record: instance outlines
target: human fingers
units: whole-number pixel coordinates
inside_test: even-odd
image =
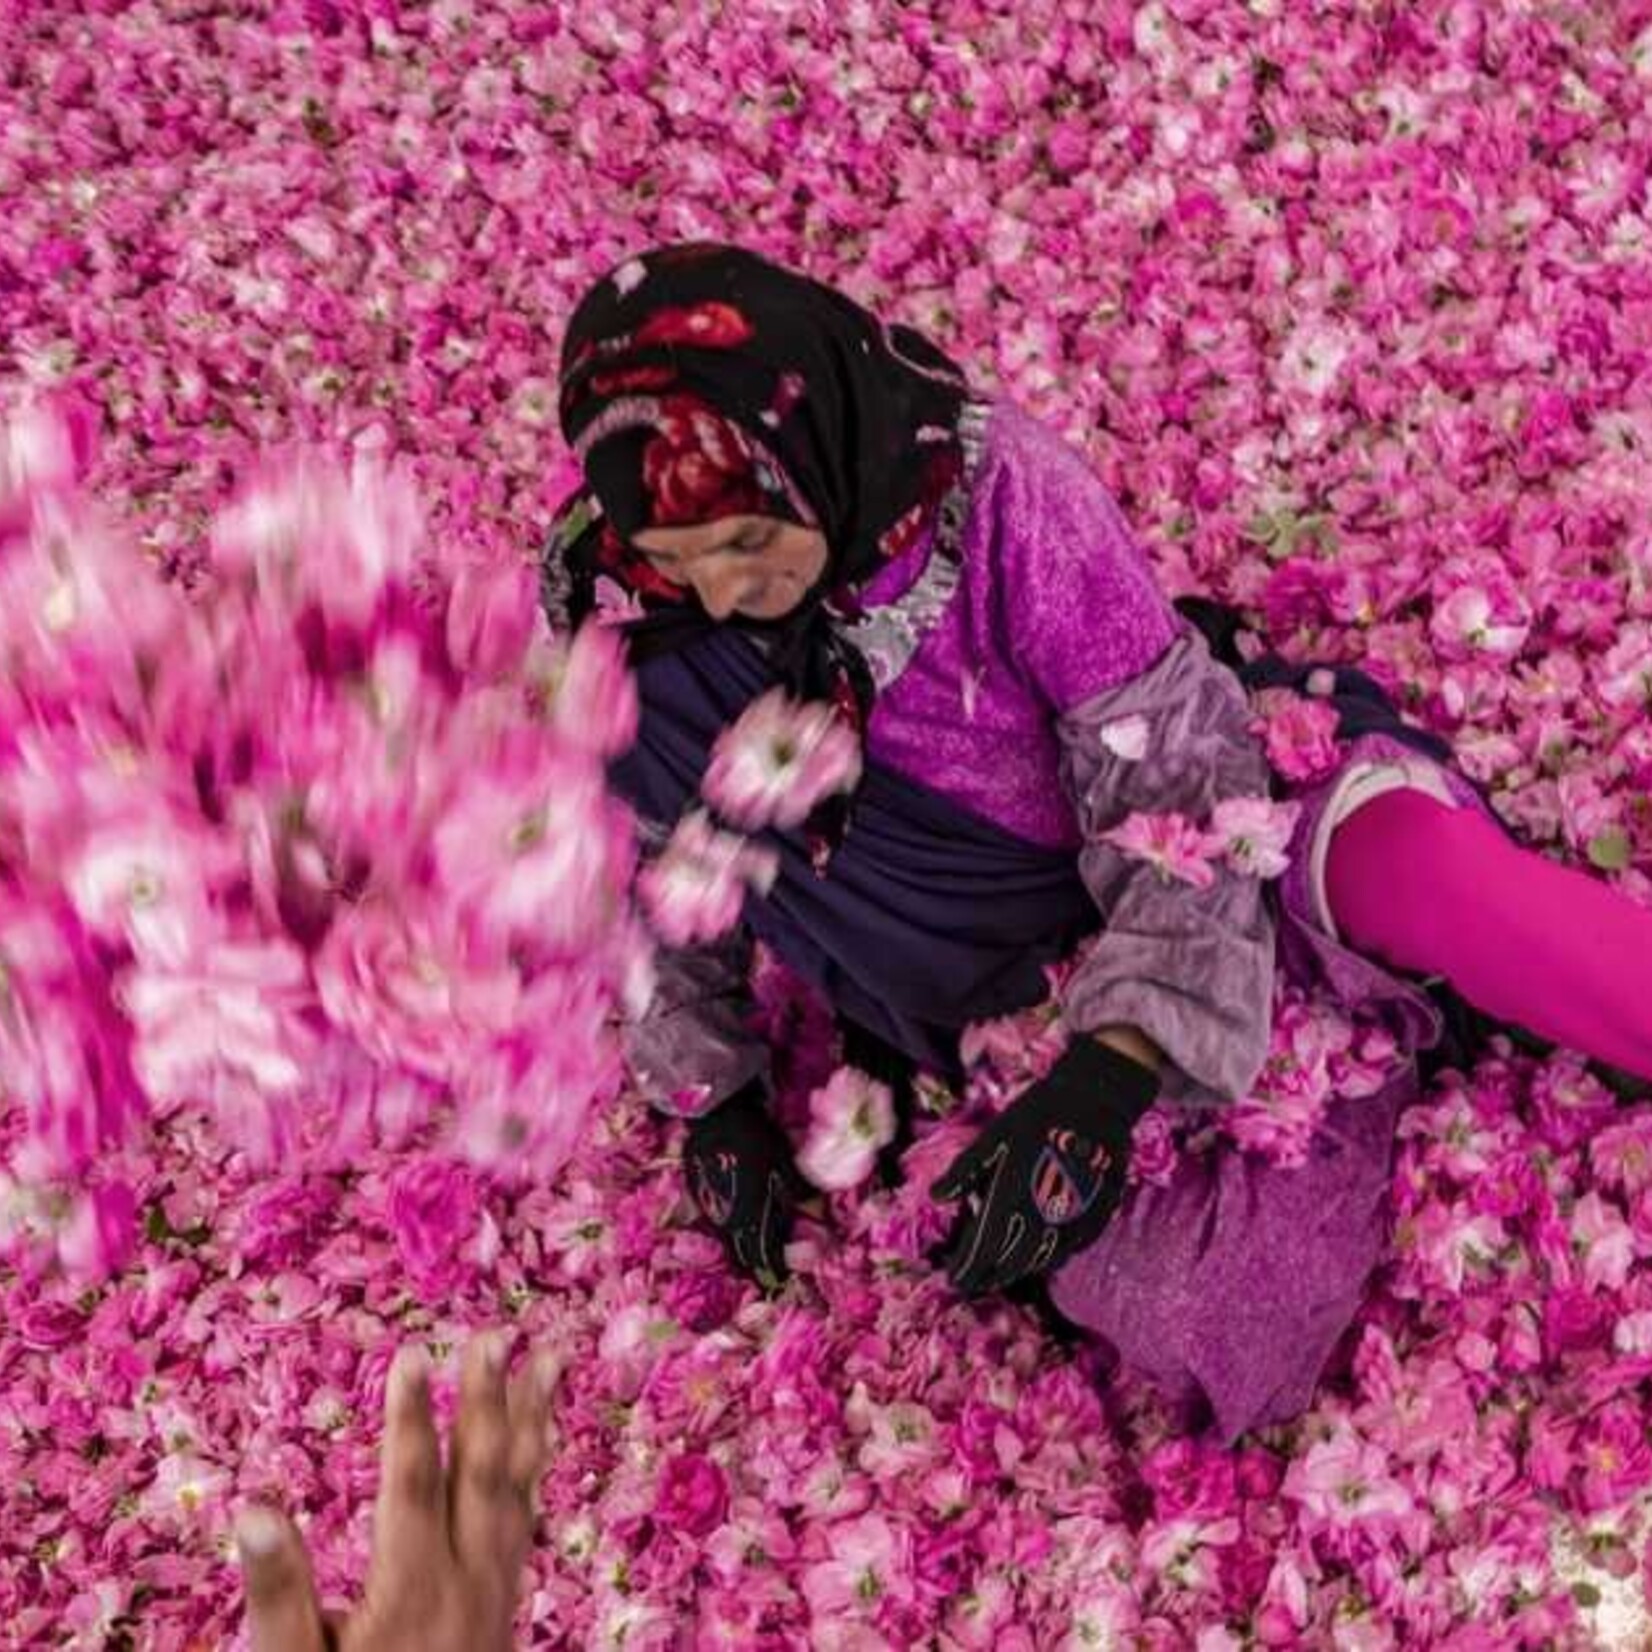
[[[491,1332],[472,1337],[461,1358],[458,1406],[454,1427],[448,1493],[453,1550],[463,1563],[486,1555],[494,1539],[500,1509],[516,1496],[509,1478],[511,1440],[505,1367],[509,1349],[503,1333]]]
[[[272,1509],[256,1505],[243,1510],[235,1521],[234,1532],[247,1595],[247,1621],[253,1652],[325,1652],[325,1636],[305,1544],[291,1520]]]
[[[531,1500],[536,1493],[556,1432],[554,1405],[563,1370],[563,1358],[550,1348],[537,1351],[510,1385],[508,1400],[511,1440],[509,1475],[514,1486]]]
[[[386,1390],[384,1430],[380,1454],[380,1481],[375,1516],[370,1590],[377,1599],[401,1599],[409,1590],[426,1593],[448,1554],[443,1472],[439,1439],[430,1410],[430,1359],[421,1347],[409,1346],[400,1349],[391,1365]]]

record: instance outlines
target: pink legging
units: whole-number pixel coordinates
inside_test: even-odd
[[[1472,808],[1451,808],[1415,790],[1395,790],[1360,806],[1333,834],[1327,863],[1327,899],[1346,944],[1401,971],[1445,977],[1476,1008],[1641,1077],[1652,1078],[1652,913],[1588,874],[1569,869],[1514,843],[1497,824]]]

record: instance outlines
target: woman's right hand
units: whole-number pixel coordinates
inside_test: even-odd
[[[736,1266],[770,1290],[778,1288],[788,1273],[783,1251],[792,1231],[799,1197],[806,1191],[795,1168],[787,1138],[768,1113],[759,1087],[753,1084],[710,1112],[692,1121],[684,1147],[684,1168],[689,1190],[702,1215],[722,1237]]]
[[[513,1382],[505,1378],[506,1338],[494,1332],[473,1339],[463,1355],[457,1418],[446,1466],[430,1408],[428,1363],[421,1350],[402,1349],[390,1372],[370,1572],[362,1602],[343,1618],[321,1613],[306,1548],[292,1520],[266,1507],[249,1507],[236,1522],[236,1538],[244,1571],[252,1652],[507,1652],[513,1643],[512,1625],[535,1516],[534,1499],[545,1461],[549,1404],[559,1373],[553,1357],[541,1352]]]

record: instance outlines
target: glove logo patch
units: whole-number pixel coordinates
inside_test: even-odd
[[[703,1216],[715,1226],[723,1227],[728,1224],[734,1208],[737,1183],[736,1155],[726,1150],[719,1150],[713,1153],[692,1158],[688,1166],[690,1186],[695,1201]]]
[[[1111,1159],[1105,1147],[1088,1142],[1069,1129],[1051,1129],[1034,1171],[1031,1188],[1032,1200],[1043,1222],[1055,1227],[1067,1225],[1087,1212],[1101,1192],[1103,1175]]]

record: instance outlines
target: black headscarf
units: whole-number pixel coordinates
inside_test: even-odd
[[[638,600],[642,615],[625,626],[633,661],[675,650],[716,624],[690,593],[664,582],[628,540],[647,526],[698,524],[737,514],[766,514],[820,528],[828,544],[828,569],[797,609],[777,622],[725,621],[770,638],[773,667],[789,688],[805,698],[831,698],[862,723],[873,693],[869,671],[834,623],[854,610],[853,592],[913,541],[963,469],[957,422],[967,393],[961,369],[914,329],[883,323],[842,294],[735,247],[697,244],[661,248],[623,264],[585,295],[569,325],[563,351],[560,411],[564,435],[583,461],[587,487],[563,512],[549,553],[564,563],[570,617],[577,622],[594,606],[597,579],[605,575]]]

